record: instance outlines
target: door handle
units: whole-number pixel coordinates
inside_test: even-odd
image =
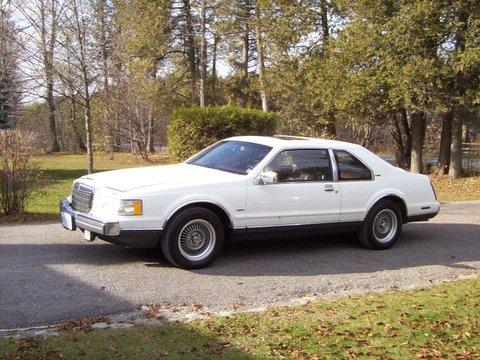
[[[328,192],[334,191],[334,186],[330,184],[328,184],[324,186],[324,190]]]

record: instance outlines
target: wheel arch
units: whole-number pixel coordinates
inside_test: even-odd
[[[166,228],[170,222],[174,219],[174,217],[184,210],[192,208],[199,207],[207,209],[211,211],[218,216],[225,227],[225,231],[227,232],[233,228],[233,220],[226,208],[219,204],[209,201],[195,201],[183,205],[177,208],[169,215],[164,223],[163,228]]]
[[[389,200],[395,203],[399,208],[401,212],[402,216],[402,223],[406,223],[408,215],[407,211],[407,207],[404,198],[397,194],[385,194],[377,199],[369,206],[368,210],[365,215],[365,218],[369,214],[372,208],[381,201],[385,200]]]

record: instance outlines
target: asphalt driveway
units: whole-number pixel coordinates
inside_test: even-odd
[[[152,252],[126,249],[97,240],[92,243],[83,242],[80,232],[67,232],[58,224],[43,224],[0,226],[0,328],[8,328],[50,324],[80,316],[117,313],[134,309],[143,304],[157,303],[178,306],[195,303],[214,310],[255,307],[284,302],[304,296],[332,297],[355,293],[388,289],[418,287],[466,276],[478,276],[480,272],[480,201],[444,205],[439,216],[429,222],[405,225],[402,237],[393,249],[382,252],[367,250],[358,245],[353,236],[323,237],[304,239],[253,241],[230,244],[211,267],[194,272],[176,269]]]

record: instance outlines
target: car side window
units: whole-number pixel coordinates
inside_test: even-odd
[[[372,174],[369,168],[354,156],[348,152],[343,150],[334,150],[334,153],[338,171],[338,179],[341,181],[372,180]]]
[[[283,151],[275,157],[275,158],[265,170],[268,171],[273,171],[277,173],[279,183],[284,182],[318,181],[332,181],[332,174],[330,160],[328,150],[316,149],[303,149],[301,150],[289,150]]]

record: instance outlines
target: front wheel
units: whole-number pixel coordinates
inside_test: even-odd
[[[400,210],[396,204],[389,200],[382,200],[373,206],[366,218],[362,229],[359,234],[360,241],[365,246],[371,249],[382,250],[392,247],[400,235],[402,224],[402,215]]]
[[[223,246],[225,232],[223,224],[216,214],[209,210],[204,208],[189,208],[177,214],[167,227],[161,239],[161,248],[164,255],[170,263],[178,267],[186,269],[193,269],[205,267],[212,262]]]

